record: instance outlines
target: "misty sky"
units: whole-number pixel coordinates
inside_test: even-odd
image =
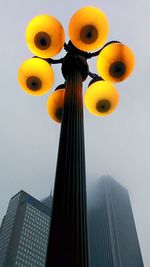
[[[68,39],[67,26],[73,13],[81,7],[89,5],[97,6],[104,11],[108,18],[110,25],[109,40],[119,40],[131,47],[136,57],[136,69],[130,78],[124,82],[116,85],[120,94],[120,102],[117,111],[108,117],[102,118],[94,117],[84,109],[85,122],[86,163],[87,175],[87,183],[89,188],[101,175],[111,175],[128,189],[130,196],[140,244],[145,266],[150,267],[150,255],[149,251],[150,243],[150,210],[149,205],[150,197],[149,193],[150,181],[150,113],[149,64],[150,60],[149,45],[150,38],[149,23],[149,16],[150,4],[148,0],[127,1],[111,0],[106,1],[98,0],[66,1],[60,0],[55,1],[41,0],[7,0],[1,1],[0,18],[0,30],[1,34],[0,51],[0,71],[1,75],[0,84],[0,194],[0,222],[6,211],[9,199],[15,194],[22,189],[38,199],[48,196],[54,181],[60,126],[54,122],[48,117],[45,106],[48,95],[40,97],[33,97],[25,94],[19,87],[17,80],[18,66],[25,60],[33,56],[28,50],[25,41],[25,32],[26,26],[32,17],[41,14],[49,14],[57,17],[62,23],[66,32],[66,42]],[[59,65],[55,69],[55,83],[54,88],[63,81]],[[91,60],[90,67],[91,72],[95,70],[95,60]],[[88,83],[84,83],[85,90]],[[57,57],[62,56],[61,52]]]

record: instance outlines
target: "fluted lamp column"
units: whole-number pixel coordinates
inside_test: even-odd
[[[83,114],[82,85],[82,81],[87,77],[88,71],[88,67],[86,63],[87,62],[80,58],[75,59],[73,57],[66,60],[61,70],[65,73],[66,81],[65,87],[66,87],[64,106],[62,121],[58,157],[55,184],[52,215],[49,242],[47,256],[46,267],[50,266],[57,267],[63,265],[63,266],[80,267],[89,267],[88,258],[87,225],[86,204],[85,160],[84,143]]]

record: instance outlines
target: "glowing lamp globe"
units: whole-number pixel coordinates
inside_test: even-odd
[[[103,12],[97,8],[95,7],[90,6],[82,8],[75,13],[72,17],[69,24],[69,35],[72,43],[79,49],[85,51],[90,51],[95,50],[99,48],[103,45],[107,38],[109,30],[109,26],[108,23],[107,18]]]
[[[132,72],[134,68],[135,63],[135,59],[132,50],[128,47],[123,44],[119,43],[111,43],[104,47],[100,53],[97,60],[97,68],[98,72],[103,79],[112,82],[120,82],[126,79]]]
[[[52,69],[50,65],[45,60],[37,58],[31,58],[22,63],[19,69],[18,74],[18,81],[21,87],[26,93],[34,96],[38,96],[46,94],[51,88],[53,84],[54,80],[54,74]]]
[[[99,116],[106,116],[112,113],[116,108],[118,104],[119,100],[119,96],[118,92],[112,83],[111,83],[107,81],[98,81],[93,83],[92,83],[87,90],[85,94],[84,99],[85,105],[89,112],[94,115]]]
[[[27,45],[30,51],[34,54],[39,57],[46,58],[52,57],[59,53],[63,47],[65,40],[65,35],[64,30],[61,24],[55,17],[47,15],[40,15],[33,18],[28,25],[26,31],[26,39]]]
[[[56,122],[61,123],[63,110],[64,103],[65,89],[64,87],[64,89],[60,89],[56,90],[48,97],[47,104],[47,111],[50,117]]]

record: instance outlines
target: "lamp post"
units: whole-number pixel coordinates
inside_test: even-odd
[[[84,149],[83,105],[82,86],[88,75],[92,79],[85,95],[85,105],[91,113],[100,116],[105,116],[113,112],[118,105],[119,95],[113,83],[122,81],[128,77],[132,71],[134,66],[134,57],[131,50],[128,47],[117,41],[112,41],[104,44],[108,34],[108,24],[106,16],[98,8],[92,7],[85,7],[76,12],[72,17],[69,26],[69,31],[70,41],[66,45],[64,31],[59,21],[52,16],[44,15],[38,16],[33,19],[27,27],[26,36],[28,47],[34,53],[35,57],[26,61],[20,66],[18,78],[21,86],[26,92],[32,95],[41,95],[48,92],[53,83],[54,77],[51,64],[61,64],[62,74],[66,82],[58,87],[49,97],[47,103],[47,110],[52,119],[61,123],[61,129],[55,181],[52,214],[47,253],[46,266],[58,267],[62,266],[69,267],[89,267],[89,261],[87,227],[86,200],[85,156]],[[88,59],[98,56],[97,62],[97,66],[100,76],[89,71]],[[50,58],[60,52],[63,46],[67,54],[64,57],[57,60]],[[98,50],[95,52],[89,52],[93,50]]]

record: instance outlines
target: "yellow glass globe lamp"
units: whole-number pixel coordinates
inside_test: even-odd
[[[61,24],[55,17],[47,15],[40,15],[33,18],[28,25],[26,31],[26,40],[29,50],[34,54],[39,57],[46,58],[52,57],[59,53],[63,47],[65,40],[65,35],[64,30]]]
[[[132,50],[127,46],[123,44],[119,43],[111,43],[104,47],[100,53],[97,60],[97,68],[98,72],[103,79],[112,82],[120,82],[126,79],[132,72],[134,68],[135,63],[135,59]]]
[[[63,110],[64,103],[65,89],[66,88],[60,88],[62,89],[58,89],[53,92],[48,98],[47,103],[47,111],[50,117],[55,121],[59,123],[61,123]]]
[[[31,95],[36,96],[44,95],[44,94],[48,93],[48,92],[52,86],[54,81],[54,74],[52,69],[50,65],[45,60],[37,58],[31,58],[22,63],[19,69],[18,74],[18,80],[21,87],[25,92]]]
[[[85,105],[89,112],[97,116],[106,116],[112,113],[116,108],[118,104],[119,100],[119,96],[118,92],[112,83],[105,81],[101,80],[103,81],[98,81],[91,84],[87,90],[85,94],[84,99]]]
[[[107,18],[103,12],[97,8],[95,7],[90,6],[82,8],[75,13],[72,17],[69,24],[69,35],[72,43],[79,49],[85,51],[90,51],[95,50],[99,48],[103,45],[107,38],[109,30],[109,26],[108,23]]]

